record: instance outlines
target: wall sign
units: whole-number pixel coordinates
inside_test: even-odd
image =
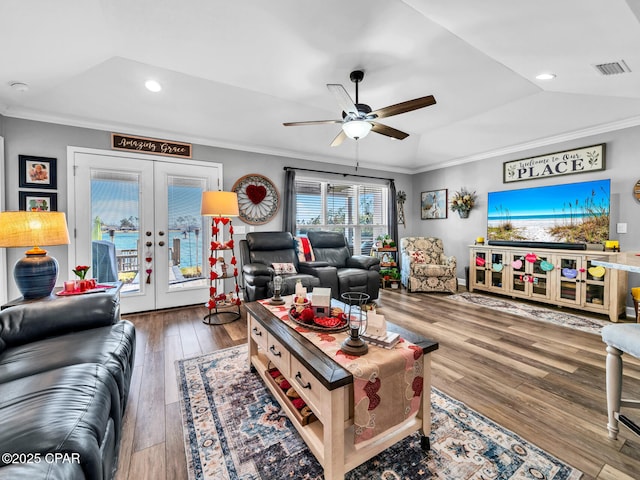
[[[111,133],[111,147],[116,150],[135,151],[145,153],[149,153],[184,158],[191,158],[192,146],[191,144],[163,140],[150,138],[124,135],[125,134]]]
[[[519,181],[545,178],[549,177],[605,170],[605,144],[599,144],[572,150],[563,151],[550,154],[507,162],[503,163],[503,183],[509,183]]]

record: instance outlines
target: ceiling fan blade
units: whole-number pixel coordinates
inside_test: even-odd
[[[430,106],[436,103],[435,98],[431,95],[418,98],[412,100],[385,107],[374,111],[369,114],[371,116],[375,115],[375,118],[384,118],[408,112],[429,106]]]
[[[345,113],[349,114],[358,115],[358,111],[356,106],[351,98],[347,92],[341,84],[327,84],[327,88],[333,93],[340,107]]]
[[[346,135],[342,129],[340,132],[335,138],[331,144],[331,147],[335,147],[341,145],[346,138],[347,138]]]
[[[282,124],[285,126],[298,126],[311,125],[330,124],[343,123],[343,121],[341,120],[320,120],[316,121],[312,121],[294,122],[288,122]]]
[[[371,122],[373,126],[371,131],[390,137],[402,140],[409,136],[409,134],[383,124],[375,122]]]

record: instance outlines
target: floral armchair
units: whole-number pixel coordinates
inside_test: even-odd
[[[405,237],[400,240],[401,262],[401,283],[411,292],[450,292],[455,293],[457,289],[456,269],[457,265],[455,256],[445,256],[442,240],[437,238],[429,237]]]

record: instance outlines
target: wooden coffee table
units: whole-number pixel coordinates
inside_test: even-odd
[[[329,480],[343,480],[346,473],[416,431],[423,433],[422,447],[428,450],[430,429],[431,353],[439,348],[437,343],[393,324],[387,321],[388,330],[400,333],[402,337],[423,349],[423,392],[421,406],[416,416],[362,444],[354,445],[353,402],[353,379],[352,374],[326,355],[309,340],[291,328],[257,301],[244,304],[248,314],[248,363],[262,378],[308,446],[324,469],[324,479]],[[319,419],[304,426],[296,418],[296,413],[290,404],[282,399],[282,392],[267,372],[271,366],[277,367]]]

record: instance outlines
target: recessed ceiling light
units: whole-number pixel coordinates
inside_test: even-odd
[[[555,74],[551,73],[542,73],[538,75],[537,74],[536,79],[541,80],[551,80],[555,78],[556,76]]]
[[[145,83],[145,87],[150,91],[156,93],[156,92],[160,92],[162,89],[162,87],[159,82],[158,82],[154,80],[147,80]]]

